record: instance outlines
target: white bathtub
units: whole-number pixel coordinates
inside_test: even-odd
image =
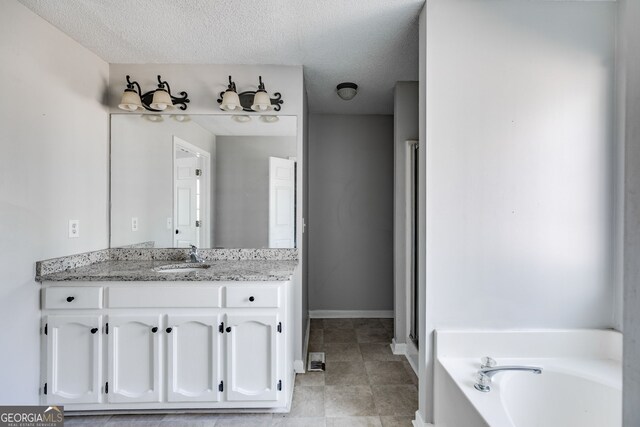
[[[622,402],[621,395],[622,384],[621,371],[622,334],[607,330],[556,330],[546,331],[436,331],[436,343],[434,419],[436,427],[621,427]],[[491,356],[501,365],[529,365],[543,367],[543,374],[537,375],[526,372],[502,372],[494,376],[490,392],[482,393],[473,388],[481,356]]]

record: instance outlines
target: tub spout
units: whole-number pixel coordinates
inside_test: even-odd
[[[500,372],[507,371],[519,371],[530,372],[536,374],[542,374],[543,367],[511,365],[506,366],[499,366],[482,368],[478,372],[477,381],[474,387],[481,392],[488,392],[492,389],[490,386],[493,376]]]

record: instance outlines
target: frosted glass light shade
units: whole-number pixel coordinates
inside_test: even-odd
[[[347,101],[352,99],[356,96],[358,88],[357,84],[349,82],[345,82],[337,85],[337,93],[340,98]]]
[[[138,109],[143,109],[140,97],[136,91],[131,89],[126,89],[122,95],[121,102],[118,106],[121,109],[127,111],[134,111]]]
[[[168,92],[161,88],[155,90],[150,107],[156,110],[164,110],[168,108],[174,108],[173,103],[170,96]]]
[[[232,90],[226,90],[223,96],[222,101],[220,108],[226,111],[241,111],[242,108],[238,94]]]
[[[253,104],[251,107],[252,110],[257,111],[269,111],[273,110],[273,106],[270,99],[269,95],[264,91],[259,90],[255,93]]]

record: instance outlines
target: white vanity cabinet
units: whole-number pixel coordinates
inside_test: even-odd
[[[293,363],[287,337],[287,323],[292,316],[289,301],[290,286],[288,282],[73,282],[67,286],[44,282],[42,292],[43,328],[43,404],[64,404],[67,411],[166,409],[285,408],[290,398],[293,375]]]

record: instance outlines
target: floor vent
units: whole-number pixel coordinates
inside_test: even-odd
[[[308,359],[308,371],[325,371],[325,352],[310,352]]]

